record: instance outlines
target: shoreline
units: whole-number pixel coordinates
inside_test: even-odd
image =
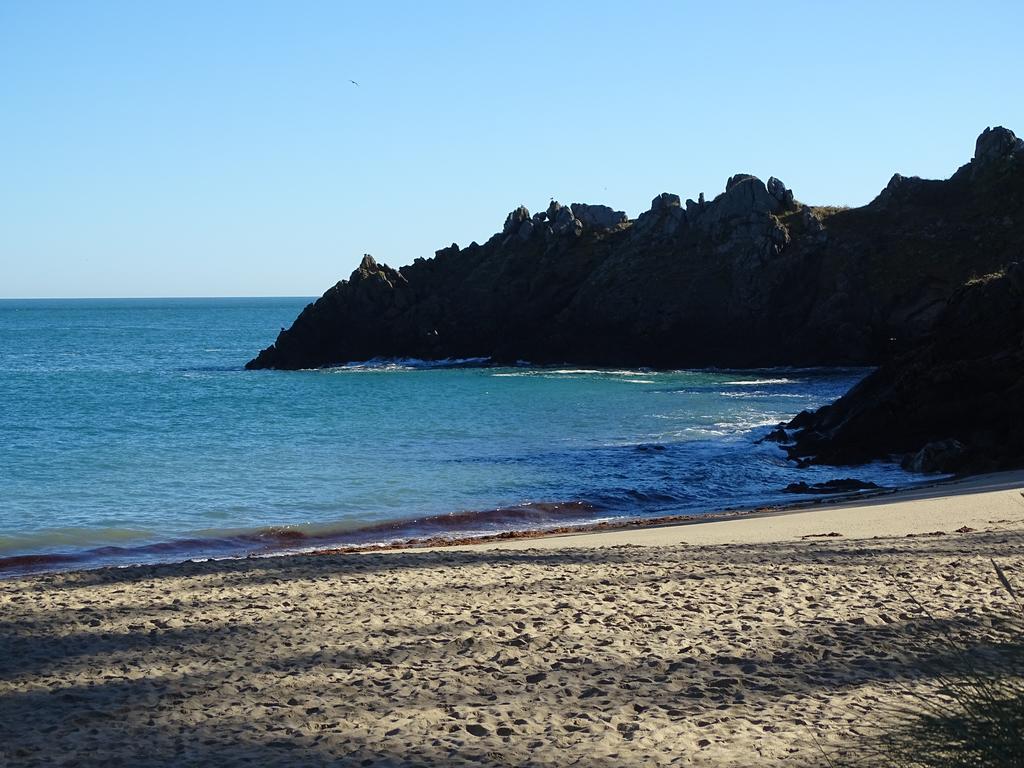
[[[1024,487],[1023,469],[963,477],[944,478],[900,488],[884,488],[796,499],[786,504],[769,504],[707,512],[542,527],[468,536],[449,536],[442,534],[375,544],[294,546],[306,535],[287,529],[262,529],[245,538],[262,542],[265,550],[245,553],[117,562],[88,563],[89,554],[43,553],[0,558],[0,582],[41,575],[156,566],[171,566],[198,562],[297,557],[311,555],[339,555],[442,550],[578,546],[604,546],[652,542],[660,544],[690,541],[709,543],[723,538],[702,527],[726,523],[744,523],[781,517],[806,515],[991,492]],[[195,544],[199,540],[183,539],[139,547],[140,552],[170,551],[179,544]],[[743,540],[760,537],[770,527],[762,523],[755,534],[740,535]],[[819,516],[802,519],[811,526],[832,518]],[[581,504],[577,501],[548,505],[556,508]],[[928,532],[916,529],[908,534],[921,535]],[[803,535],[828,535],[830,531]],[[216,546],[221,542],[211,539],[209,543]]]
[[[951,635],[971,649],[1000,641],[998,618],[1017,610],[991,568],[994,558],[1016,584],[1024,572],[1024,471],[969,478],[864,499],[699,522],[422,549],[300,554],[38,574],[0,582],[0,721],[9,726],[0,761],[27,766],[82,765],[481,766],[536,765],[741,766],[808,762],[857,750],[866,716],[900,705],[911,691],[928,694]]]
[[[819,538],[876,539],[895,536],[910,537],[973,532],[979,529],[971,526],[989,524],[987,511],[1001,511],[1010,517],[1005,521],[1024,526],[1024,470],[1007,470],[1001,472],[955,478],[899,489],[885,489],[813,499],[786,505],[763,506],[747,510],[732,510],[700,515],[686,515],[594,524],[579,528],[518,532],[452,540],[418,540],[377,547],[346,547],[312,551],[313,555],[392,553],[402,552],[516,550],[631,546],[714,545],[736,543],[772,543]],[[849,532],[833,531],[836,526],[843,527]]]
[[[945,497],[945,490],[954,486],[959,492],[986,492],[1024,487],[1024,470],[1010,470],[966,477],[953,477],[900,488],[884,488],[807,498],[787,504],[759,505],[754,507],[732,508],[700,514],[686,514],[619,520],[452,538],[442,536],[410,539],[395,543],[310,550],[310,554],[342,554],[415,550],[427,550],[495,545],[501,546],[509,542],[560,539],[567,537],[593,537],[579,546],[598,545],[599,536],[617,534],[628,537],[630,532],[666,528],[697,526],[814,512],[819,510],[852,508],[880,504]]]
[[[1008,470],[1002,472],[948,479],[922,486],[819,499],[798,504],[703,516],[694,520],[653,521],[648,525],[624,525],[617,529],[552,533],[531,537],[432,546],[404,550],[463,549],[467,550],[589,547],[759,544],[768,545],[822,538],[842,538],[848,540],[932,536],[974,532],[1006,525],[1024,527],[1024,470]]]

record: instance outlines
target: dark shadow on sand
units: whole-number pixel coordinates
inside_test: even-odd
[[[135,746],[128,764],[142,767],[175,765],[378,766],[514,765],[500,751],[516,735],[467,740],[456,753],[442,738],[413,747],[347,731],[344,722],[351,710],[346,685],[379,686],[369,703],[381,713],[471,709],[497,700],[526,711],[558,701],[569,710],[657,711],[671,718],[691,717],[694,711],[725,712],[740,706],[757,710],[784,697],[813,697],[874,682],[911,683],[941,667],[950,649],[944,634],[975,631],[978,619],[969,613],[937,622],[917,613],[880,626],[822,618],[778,637],[756,655],[704,652],[698,647],[660,658],[639,647],[630,664],[613,663],[593,649],[559,649],[539,668],[504,664],[500,653],[483,662],[465,637],[472,629],[464,623],[391,620],[373,647],[327,644],[315,650],[261,643],[296,628],[281,617],[262,621],[259,606],[272,600],[271,589],[301,583],[314,593],[325,581],[442,566],[530,566],[530,588],[558,591],[565,566],[584,571],[596,561],[640,567],[632,582],[644,588],[643,565],[662,566],[671,554],[683,600],[709,578],[741,581],[745,565],[813,564],[832,569],[873,567],[897,569],[908,544],[896,539],[870,545],[829,541],[763,546],[729,545],[729,566],[717,559],[720,547],[451,551],[303,556],[100,570],[24,579],[24,600],[36,590],[66,590],[72,599],[80,587],[145,585],[154,599],[127,630],[104,631],[111,618],[129,619],[135,608],[94,605],[71,613],[38,610],[0,616],[0,762],[6,765],[117,765],[101,746],[127,742]],[[241,597],[234,610],[252,611],[247,623],[170,625],[164,621],[197,607],[186,600],[176,605],[171,581],[193,575],[212,587],[267,587],[267,598]],[[411,661],[413,670],[467,664],[477,687],[445,691],[398,684],[391,671]],[[1024,535],[1017,533],[971,533],[970,544],[1020,554],[1024,549]],[[916,549],[935,556],[958,554],[964,547],[964,537],[937,536],[913,541]],[[314,703],[299,690],[289,698],[287,680],[311,675],[333,680]],[[252,657],[218,664],[224,646],[243,641],[256,652]],[[137,676],[137,662],[154,654],[174,672]],[[599,599],[601,582],[576,573],[572,588]],[[245,700],[249,714],[208,709],[211,695],[214,701]],[[467,722],[452,715],[438,733],[463,732]],[[689,679],[697,667],[702,676],[671,695],[665,684]],[[71,682],[100,664],[103,676],[80,685]],[[610,768],[620,760],[595,756],[587,765]],[[28,678],[36,682],[29,690],[13,692],[10,683]],[[49,746],[40,754],[33,751],[40,738]],[[657,632],[658,616],[645,617]],[[501,618],[511,627],[520,615]],[[525,641],[510,632],[508,644]]]

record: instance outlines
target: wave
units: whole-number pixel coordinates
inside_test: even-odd
[[[645,511],[651,506],[659,510],[683,504],[693,500],[686,496],[674,493],[649,489],[643,490],[632,488],[621,488],[603,494],[597,498],[597,502],[610,508],[632,508],[639,507]]]
[[[865,375],[874,370],[874,366],[770,366],[754,369],[710,367],[687,369],[678,369],[682,372],[689,371],[739,376],[744,377],[756,376],[773,377],[785,377],[811,375]]]
[[[726,382],[728,385],[741,386],[749,386],[772,385],[798,383],[797,380],[789,378],[766,378],[762,379],[734,380]]]
[[[584,376],[619,377],[615,380],[625,383],[642,384],[653,384],[657,383],[654,379],[644,378],[653,374],[651,370],[635,370],[570,368],[532,367],[517,365],[518,370],[494,372],[490,375],[494,377],[527,377],[560,378]]]
[[[721,397],[737,399],[788,399],[811,400],[815,399],[813,395],[792,393],[771,392],[763,390],[751,390],[734,392],[726,391],[720,391],[715,393]]]
[[[491,357],[468,357],[466,358],[449,358],[430,360],[415,358],[375,358],[365,361],[347,363],[343,365],[326,369],[316,369],[332,372],[362,370],[410,370],[473,367],[490,365]]]
[[[308,551],[337,547],[375,547],[420,540],[457,539],[469,536],[492,535],[515,530],[535,530],[554,526],[583,525],[601,520],[605,510],[601,505],[581,500],[560,502],[532,502],[480,511],[462,511],[360,525],[275,526],[246,531],[230,530],[203,532],[203,535],[135,545],[111,545],[72,551],[23,554],[0,557],[0,577],[17,576],[35,572],[110,565],[173,562],[190,558],[207,559]]]

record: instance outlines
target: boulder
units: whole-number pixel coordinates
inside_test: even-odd
[[[628,217],[623,211],[615,211],[611,207],[603,205],[591,205],[580,203],[574,203],[570,206],[573,216],[586,228],[602,230],[612,229],[628,222]]]
[[[507,215],[503,228],[503,234],[508,235],[518,232],[521,225],[524,221],[530,220],[530,211],[524,206],[519,206]]]
[[[768,434],[756,441],[758,443],[768,442],[783,443],[789,442],[790,436],[782,426],[779,426],[768,433]]]
[[[762,181],[749,175],[741,175],[738,181],[736,176],[730,178],[726,192],[716,197],[707,207],[701,218],[702,225],[709,226],[719,222],[757,214],[775,213],[781,211],[783,205],[771,195]]]
[[[788,189],[782,181],[776,177],[772,176],[768,180],[766,187],[770,195],[779,202],[783,209],[789,210],[793,208],[795,203],[795,198],[791,189]]]
[[[766,187],[770,195],[780,202],[784,201],[786,188],[784,183],[776,177],[770,176],[767,182]]]
[[[804,481],[789,484],[782,491],[786,493],[809,494],[830,494],[856,492],[864,490],[877,490],[881,487],[872,482],[848,478],[844,478],[809,484]]]
[[[1001,127],[987,128],[979,136],[976,141],[974,161],[977,165],[982,166],[995,162],[1024,150],[1024,141],[1016,136],[1012,130]]]
[[[757,180],[756,176],[749,174],[740,173],[729,177],[726,182],[725,191],[728,192],[736,185],[744,181]]]
[[[550,221],[551,230],[554,235],[561,235],[569,233],[574,234],[578,234],[582,231],[583,225],[575,218],[571,209],[553,201],[548,210],[548,217]]]
[[[919,473],[953,473],[964,458],[965,448],[963,444],[954,439],[929,442],[917,452],[904,458],[900,465],[906,470]]]
[[[670,193],[662,193],[653,199],[650,209],[639,216],[634,226],[635,234],[639,236],[649,236],[662,237],[676,235],[687,219],[686,213],[681,206],[681,201],[678,195]]]
[[[678,195],[670,193],[662,193],[652,199],[650,211],[656,213],[662,212],[670,208],[677,208],[681,206],[681,201]]]

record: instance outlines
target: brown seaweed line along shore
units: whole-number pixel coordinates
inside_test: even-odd
[[[0,558],[0,581],[47,573],[89,571],[107,568],[127,568],[146,565],[255,558],[284,557],[299,554],[332,554],[365,553],[411,549],[452,547],[522,539],[534,539],[579,534],[693,524],[742,517],[754,517],[795,511],[824,504],[852,501],[901,492],[909,487],[896,488],[881,488],[838,494],[782,504],[730,508],[704,513],[692,513],[643,518],[633,518],[505,531],[467,536],[450,536],[439,534],[384,542],[335,546],[327,542],[303,547],[298,543],[307,537],[295,529],[270,527],[262,530],[263,534],[272,534],[271,538],[263,541],[261,549],[247,552],[226,553],[191,557],[183,550],[180,558],[152,561],[132,560],[129,554],[123,564],[90,562],[89,554],[41,553]],[[175,545],[197,540],[186,539],[159,543],[142,549],[168,551]]]
[[[658,517],[603,521],[594,523],[561,526],[458,537],[448,537],[440,535],[379,544],[369,544],[317,549],[303,554],[323,555],[368,553],[412,549],[456,547],[524,539],[535,539],[601,532],[688,525],[742,518],[753,518],[799,511],[814,507],[853,502],[948,484],[964,478],[953,477],[929,484],[897,488],[882,488],[784,504],[729,509],[701,514],[667,515]],[[267,555],[250,555],[254,557],[268,557],[286,556],[295,552],[278,552]]]

